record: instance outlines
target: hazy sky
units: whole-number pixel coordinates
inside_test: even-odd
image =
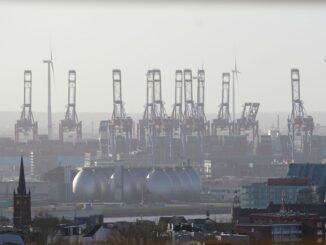
[[[277,4],[232,4],[186,4],[181,2],[176,4],[120,4],[116,3],[100,4],[18,4],[0,3],[0,79],[2,87],[0,91],[0,110],[13,111],[20,110],[23,100],[23,73],[25,69],[31,69],[33,73],[33,111],[47,111],[47,67],[41,60],[49,57],[49,44],[52,39],[55,74],[55,82],[53,94],[53,111],[64,111],[67,103],[67,78],[69,69],[77,69],[77,110],[85,112],[91,111],[112,113],[112,69],[119,67],[122,71],[123,95],[127,112],[142,112],[145,103],[146,81],[145,75],[148,68],[157,68],[162,70],[162,90],[167,112],[170,113],[174,98],[174,69],[190,68],[195,70],[202,67],[206,70],[206,112],[216,112],[221,99],[221,73],[232,70],[235,54],[238,61],[238,67],[241,72],[237,89],[237,111],[241,111],[241,105],[247,101],[260,101],[262,111],[290,111],[290,68],[300,68],[302,95],[307,111],[326,111],[325,95],[326,91],[326,30],[326,5],[318,4],[309,5]]]

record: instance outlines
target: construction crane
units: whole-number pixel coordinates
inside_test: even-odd
[[[127,117],[125,111],[122,98],[121,70],[115,69],[112,71],[113,87],[113,111],[111,119],[109,122],[109,141],[110,151],[114,160],[117,160],[117,154],[122,153],[129,153],[131,150],[132,131],[133,125],[133,121],[131,117]]]
[[[311,139],[313,134],[314,126],[314,122],[313,117],[307,115],[301,99],[300,82],[300,74],[298,69],[291,69],[291,83],[292,105],[292,109],[291,116],[288,120],[288,135],[291,158],[291,161],[294,162],[299,154],[304,161],[308,161],[311,153]]]
[[[27,143],[27,141],[32,140],[37,140],[38,138],[38,123],[34,121],[34,119],[32,111],[32,72],[29,70],[25,70],[24,73],[24,98],[23,109],[19,121],[18,119],[15,125],[15,141],[18,143]]]
[[[219,110],[217,119],[214,119],[212,123],[212,135],[216,135],[220,134],[225,135],[223,134],[230,135],[231,131],[231,119],[229,107],[230,103],[229,104],[230,92],[230,73],[223,73],[222,76],[222,101],[219,107]]]
[[[77,142],[82,140],[82,122],[78,120],[78,117],[76,111],[76,71],[71,69],[68,73],[68,100],[67,109],[65,115],[65,117],[61,122],[59,126],[59,135],[60,141],[65,142]]]

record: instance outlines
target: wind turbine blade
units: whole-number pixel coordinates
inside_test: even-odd
[[[239,79],[238,78],[238,74],[240,74],[240,72],[237,67],[237,61],[235,56],[235,73],[237,84],[238,84]]]

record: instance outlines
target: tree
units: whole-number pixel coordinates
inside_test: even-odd
[[[33,219],[31,224],[33,232],[32,231],[31,237],[31,241],[36,242],[43,244],[46,244],[48,236],[50,236],[54,235],[55,231],[60,223],[58,218],[56,218],[48,215],[46,216],[38,216]]]

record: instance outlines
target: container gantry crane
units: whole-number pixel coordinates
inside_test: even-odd
[[[231,123],[231,119],[229,107],[230,103],[229,97],[230,99],[230,73],[223,73],[222,76],[222,101],[219,107],[218,117],[215,119],[213,119],[211,130],[212,135],[216,136],[217,135],[221,134],[222,135],[230,135],[232,126]]]
[[[24,73],[24,100],[23,109],[19,121],[18,119],[15,125],[15,142],[20,143],[27,143],[27,141],[32,140],[37,140],[38,138],[38,123],[34,121],[34,119],[32,111],[32,72],[29,70],[25,70]]]
[[[292,105],[292,109],[291,116],[288,120],[288,127],[289,151],[290,157],[292,162],[296,161],[297,157],[305,161],[309,160],[311,152],[311,139],[313,134],[314,126],[314,121],[312,116],[307,115],[301,99],[300,82],[300,76],[299,69],[291,69],[291,85]]]
[[[256,102],[250,103],[252,102],[246,102],[243,106],[242,115],[241,113],[241,118],[236,120],[236,123],[234,123],[233,134],[238,135],[246,135],[248,136],[248,140],[250,144],[250,151],[254,152],[255,153],[257,149],[259,141],[259,121],[255,118],[257,118],[258,111],[259,109],[260,103]]]
[[[68,103],[66,112],[65,117],[61,122],[59,126],[59,135],[60,141],[65,142],[78,142],[82,140],[82,122],[78,120],[78,118],[76,110],[76,71],[71,69],[68,73]]]
[[[122,153],[129,153],[131,150],[132,133],[133,125],[133,121],[131,117],[127,117],[125,111],[122,98],[122,90],[121,75],[121,71],[117,69],[112,70],[113,88],[113,111],[111,119],[108,123],[109,131],[109,146],[112,157],[115,161],[117,158],[117,154]]]

